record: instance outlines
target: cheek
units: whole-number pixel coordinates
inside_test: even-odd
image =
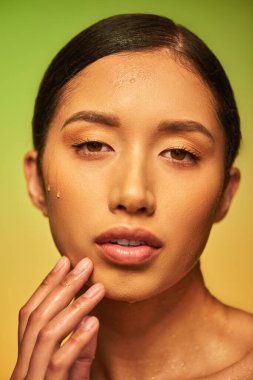
[[[48,202],[48,213],[51,230],[55,242],[60,252],[69,256],[71,252],[75,252],[73,259],[75,261],[83,257],[84,246],[94,235],[93,225],[101,226],[101,215],[105,215],[108,211],[106,195],[108,183],[110,179],[104,172],[98,173],[91,167],[90,171],[81,166],[73,170],[73,163],[56,160],[50,164],[49,173],[47,180],[50,185],[50,191],[47,198]]]
[[[174,268],[172,282],[176,282],[180,277],[182,278],[194,265],[198,260],[203,251],[209,236],[214,220],[215,214],[221,195],[223,179],[223,172],[222,168],[211,169],[213,170],[207,170],[196,176],[192,175],[187,179],[183,176],[178,176],[170,180],[170,183],[161,187],[167,189],[165,195],[163,190],[160,194],[162,201],[160,204],[160,219],[164,221],[163,234],[167,240],[167,254],[163,255],[159,264],[161,272],[166,267]]]

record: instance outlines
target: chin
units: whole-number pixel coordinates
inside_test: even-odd
[[[105,298],[115,301],[130,303],[134,303],[144,301],[151,298],[156,296],[161,293],[167,289],[168,284],[162,286],[160,279],[148,276],[146,272],[120,270],[106,271],[105,269],[99,270],[99,268],[96,268],[93,273],[91,277],[91,283],[100,282],[105,286],[106,292]]]
[[[110,289],[106,288],[106,293],[105,297],[113,301],[129,303],[134,303],[143,301],[148,299],[152,297],[150,294],[141,294],[136,292],[136,291],[132,293],[130,292],[122,291],[122,292],[117,289],[113,288]]]

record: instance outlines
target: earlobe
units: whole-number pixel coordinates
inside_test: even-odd
[[[28,193],[32,202],[35,206],[41,210],[44,216],[48,216],[46,199],[42,179],[38,172],[37,163],[37,157],[38,153],[35,149],[26,153],[24,159],[24,172],[27,184]]]
[[[218,206],[216,211],[215,218],[214,222],[218,222],[222,220],[224,218],[228,211],[230,207],[233,198],[236,193],[240,183],[240,179],[241,177],[239,169],[235,167],[231,167],[229,175],[230,174],[228,182],[224,190],[222,195]]]

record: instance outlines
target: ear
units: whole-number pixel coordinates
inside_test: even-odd
[[[35,206],[41,210],[44,216],[48,216],[47,206],[45,192],[42,179],[38,172],[37,163],[37,159],[38,153],[35,149],[26,153],[24,159],[24,172],[27,184],[28,193],[32,202]]]
[[[214,222],[218,222],[222,220],[224,218],[228,211],[230,207],[233,198],[236,193],[240,183],[240,179],[241,177],[240,172],[238,168],[232,167],[229,174],[230,174],[228,182],[224,190],[217,208]]]

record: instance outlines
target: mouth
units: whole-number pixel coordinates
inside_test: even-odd
[[[131,247],[143,245],[147,245],[145,241],[132,240],[124,239],[113,239],[109,242],[112,244],[117,244],[123,246],[129,246]]]
[[[107,231],[98,236],[95,241],[100,253],[105,259],[117,264],[128,265],[136,265],[144,263],[150,260],[154,257],[158,255],[163,244],[159,238],[150,232],[140,228],[136,229],[132,229],[125,227],[118,227]]]

